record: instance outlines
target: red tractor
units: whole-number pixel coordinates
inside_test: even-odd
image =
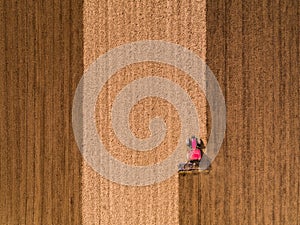
[[[187,162],[185,163],[180,163],[178,167],[179,172],[192,171],[201,171],[199,165],[204,153],[203,154],[203,150],[205,147],[203,142],[200,138],[200,140],[194,136],[190,137],[192,138],[187,139],[186,143],[188,147],[187,160]]]

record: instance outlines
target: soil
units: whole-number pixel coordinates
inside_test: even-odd
[[[300,225],[300,182],[299,65],[299,40],[300,2],[294,0],[272,1],[267,0],[255,1],[208,0],[204,1],[112,1],[96,0],[74,1],[3,1],[0,6],[0,70],[0,117],[0,224],[124,224],[128,225],[145,224],[282,224]],[[208,175],[200,174],[175,175],[165,182],[143,187],[130,187],[111,182],[92,170],[83,159],[76,145],[72,128],[72,102],[76,88],[83,73],[93,61],[110,49],[129,42],[148,39],[169,41],[187,47],[205,60],[215,74],[225,97],[227,110],[227,127],[226,136],[219,154],[213,162],[211,171]],[[125,147],[120,143],[116,143],[117,148],[113,148],[115,137],[108,122],[112,99],[124,85],[147,74],[168,78],[186,90],[195,103],[201,123],[200,137],[207,139],[211,124],[209,110],[202,93],[193,86],[193,82],[181,71],[166,65],[147,62],[119,70],[110,81],[99,95],[96,114],[99,136],[113,156],[129,164],[142,165],[152,164],[167,158],[177,141],[180,120],[173,106],[161,99],[149,98],[134,106],[129,118],[131,131],[139,138],[149,137],[148,121],[158,115],[166,121],[168,130],[163,144],[149,152],[149,157]]]

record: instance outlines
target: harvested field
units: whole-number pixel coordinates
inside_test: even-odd
[[[0,135],[0,224],[60,224],[101,224],[105,225],[124,224],[128,225],[173,224],[189,225],[204,224],[279,224],[300,225],[300,126],[299,117],[300,111],[299,40],[300,2],[295,0],[269,1],[194,0],[188,1],[115,1],[93,0],[71,1],[28,1],[2,1],[0,7],[0,48],[2,55],[0,59]],[[121,185],[105,178],[91,168],[78,151],[72,125],[72,103],[75,91],[84,72],[99,56],[112,49],[123,44],[143,40],[163,40],[184,46],[205,60],[215,75],[225,96],[227,111],[227,132],[221,149],[213,164],[210,174],[177,174],[164,182],[141,187]],[[152,76],[170,80],[188,93],[198,113],[200,131],[197,135],[207,140],[211,124],[211,116],[203,93],[184,72],[170,65],[154,62],[143,62],[130,65],[116,72],[100,91],[95,106],[95,122],[98,134],[111,155],[127,164],[142,166],[152,165],[165,159],[172,153],[177,144],[181,126],[179,112],[165,99],[154,97],[145,98],[133,106],[128,118],[130,128],[135,136],[142,139],[149,137],[149,121],[158,116],[166,122],[167,131],[163,142],[148,152],[137,151],[124,145],[117,137],[111,123],[114,100],[125,86],[139,79]],[[133,91],[129,97],[134,97],[143,86]],[[110,167],[109,172],[113,173],[114,168]]]
[[[300,183],[299,109],[299,86],[300,82],[299,71],[299,14],[300,6],[299,1],[237,1],[207,1],[207,63],[214,72],[221,85],[226,98],[227,114],[227,125],[226,138],[219,154],[213,164],[213,169],[209,176],[208,182],[200,180],[203,195],[200,196],[201,202],[201,212],[205,212],[207,218],[200,224],[300,224],[299,197]]]

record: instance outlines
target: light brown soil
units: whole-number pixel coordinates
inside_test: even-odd
[[[206,46],[205,31],[205,1],[180,2],[172,1],[130,1],[115,3],[96,0],[87,0],[84,7],[84,58],[85,68],[97,58],[110,49],[120,45],[139,40],[163,40],[182,45],[190,49],[204,59]],[[202,137],[206,140],[206,102],[203,94],[194,81],[181,71],[173,67],[158,63],[147,62],[131,65],[119,71],[110,78],[99,94],[96,111],[97,125],[99,136],[108,150],[113,156],[121,161],[131,165],[150,165],[162,161],[170,155],[177,144],[180,133],[180,119],[174,107],[165,100],[154,97],[150,97],[135,105],[130,116],[130,125],[133,133],[140,138],[145,138],[149,136],[149,120],[157,116],[164,119],[167,125],[167,133],[163,143],[149,152],[138,152],[127,147],[118,141],[111,126],[111,107],[116,96],[124,86],[135,80],[146,76],[153,75],[169,79],[182,87],[190,96],[196,106],[201,124],[200,128]],[[178,184],[178,177],[174,176],[165,182],[144,187],[133,187],[125,186],[111,182],[100,176],[84,163],[83,172],[83,224],[178,224],[179,217]]]

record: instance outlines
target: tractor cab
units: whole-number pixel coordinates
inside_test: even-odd
[[[188,148],[187,155],[187,162],[185,163],[180,163],[178,167],[179,172],[192,171],[201,171],[199,165],[204,153],[203,152],[203,148],[204,150],[205,146],[202,140],[197,138],[194,136],[193,136],[185,141]]]

